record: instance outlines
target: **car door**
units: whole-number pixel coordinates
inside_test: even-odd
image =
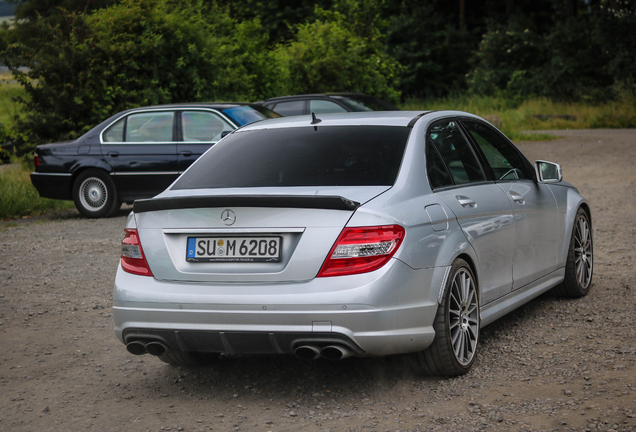
[[[427,133],[427,165],[428,177],[435,194],[453,211],[466,237],[476,252],[481,298],[481,303],[486,304],[510,292],[513,284],[512,263],[515,241],[515,226],[512,205],[503,190],[494,181],[489,181],[475,153],[460,128],[456,118],[439,120],[430,126]]]
[[[558,249],[553,246],[558,237],[559,227],[559,217],[556,199],[547,185],[535,182],[533,168],[529,161],[500,133],[488,125],[478,121],[463,119],[461,123],[483,155],[498,187],[507,195],[514,209],[516,232],[513,259],[513,289],[518,289],[556,270]]]
[[[101,139],[101,149],[103,158],[112,168],[111,175],[121,201],[131,201],[138,198],[151,197],[166,189],[178,176],[178,163],[176,151],[175,128],[175,112],[171,110],[151,110],[132,113],[117,121],[102,132]]]
[[[183,172],[197,159],[214,144],[220,140],[227,133],[231,132],[237,127],[228,120],[215,111],[202,109],[189,109],[178,112],[180,128],[179,129],[179,139],[177,145],[178,161],[179,171]]]

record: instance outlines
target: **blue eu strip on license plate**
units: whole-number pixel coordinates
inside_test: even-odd
[[[188,237],[187,241],[186,256],[186,261],[191,262],[279,262],[281,259],[282,237],[278,236],[247,236],[243,237]]]

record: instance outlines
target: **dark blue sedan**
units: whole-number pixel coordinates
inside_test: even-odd
[[[87,217],[98,218],[114,214],[120,207],[122,202],[131,203],[136,199],[152,197],[165,189],[193,162],[209,148],[234,129],[252,122],[280,116],[261,105],[233,103],[167,105],[138,108],[119,113],[106,120],[73,142],[56,143],[37,146],[35,152],[35,172],[31,173],[31,180],[41,197],[68,200],[73,200],[78,210]]]

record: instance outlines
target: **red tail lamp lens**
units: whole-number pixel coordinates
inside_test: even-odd
[[[141,245],[140,243],[137,229],[125,229],[125,237],[122,241],[121,250],[121,265],[123,270],[129,273],[145,276],[153,276],[146,259]]]
[[[326,277],[350,275],[370,272],[378,269],[388,262],[398,249],[405,235],[405,229],[397,224],[388,226],[366,227],[345,228],[332,248],[317,277]]]

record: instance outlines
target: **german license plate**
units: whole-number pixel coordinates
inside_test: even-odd
[[[278,236],[247,236],[245,237],[188,237],[187,241],[186,262],[279,262],[281,258],[282,237]]]

